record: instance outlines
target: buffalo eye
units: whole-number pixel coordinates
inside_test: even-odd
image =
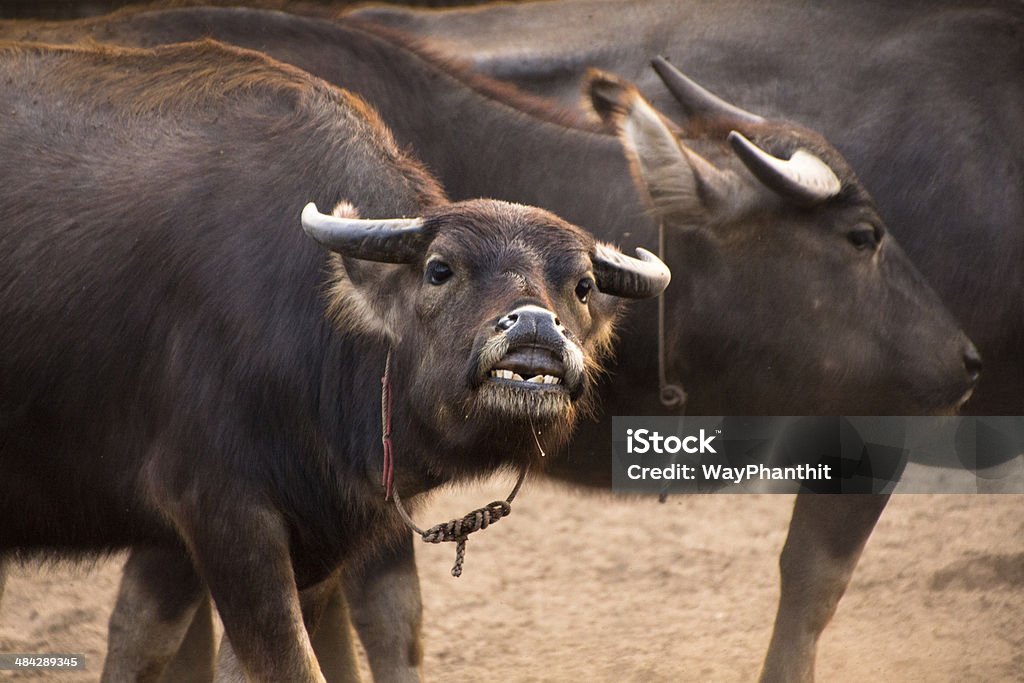
[[[431,285],[439,285],[443,284],[451,278],[453,274],[451,267],[447,263],[437,260],[428,262],[426,269],[426,278]]]
[[[868,224],[860,224],[854,229],[847,233],[847,240],[855,247],[859,250],[869,250],[873,251],[877,249],[882,237],[882,232],[879,227]]]
[[[594,287],[594,281],[588,277],[580,280],[575,287],[575,294],[577,298],[581,303],[586,304],[591,292]]]

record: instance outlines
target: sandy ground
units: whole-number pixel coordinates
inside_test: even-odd
[[[575,493],[551,484],[534,483],[521,493],[512,516],[470,540],[464,576],[449,577],[454,548],[422,545],[417,549],[425,604],[426,678],[442,682],[595,681],[754,681],[769,637],[778,591],[777,555],[784,540],[792,496],[752,495],[674,497],[667,502]],[[899,495],[890,503],[818,652],[819,681],[1024,681],[1024,495]],[[37,675],[36,680],[89,681],[98,679],[105,645],[106,627],[123,557],[116,557],[89,568],[15,568],[0,613],[0,652],[62,652],[86,654],[89,669],[79,674]],[[441,494],[420,517],[421,527],[458,515],[506,493],[507,482]]]

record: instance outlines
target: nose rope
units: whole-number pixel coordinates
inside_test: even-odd
[[[677,408],[685,410],[687,395],[683,387],[678,384],[670,383],[667,378],[667,367],[665,333],[665,289],[658,296],[658,337],[657,341],[658,353],[659,401],[667,408]],[[666,248],[664,222],[659,220],[658,233],[658,256],[664,263]]]
[[[469,534],[482,530],[511,513],[511,506],[525,479],[529,468],[524,466],[520,470],[518,478],[510,494],[502,501],[495,501],[462,517],[435,525],[426,530],[419,528],[405,510],[397,489],[393,487],[394,459],[391,438],[391,396],[390,377],[391,353],[389,349],[386,360],[384,374],[381,379],[382,441],[384,448],[382,483],[385,489],[385,499],[392,498],[402,520],[410,530],[419,535],[424,542],[437,544],[445,542],[456,542],[456,559],[451,571],[453,577],[461,576]]]
[[[382,388],[381,393],[382,439],[383,448],[382,485],[385,489],[385,501],[392,495],[393,473],[394,466],[393,457],[393,448],[391,438],[391,399],[390,376],[391,352],[389,348],[386,358],[384,374],[381,379]]]

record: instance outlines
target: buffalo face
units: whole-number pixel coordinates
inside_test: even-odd
[[[621,299],[655,296],[668,284],[669,274],[662,263],[642,249],[637,259],[595,242],[589,234],[539,209],[487,199],[438,206],[419,218],[382,221],[355,220],[349,207],[338,217],[323,216],[308,206],[303,221],[308,233],[338,253],[332,301],[342,328],[357,327],[384,338],[391,349],[393,390],[407,416],[454,450],[485,447],[498,459],[562,447],[579,413],[587,408],[596,373],[611,344],[613,321]]]
[[[478,388],[482,407],[500,417],[510,414],[522,413],[541,421],[556,419],[568,409],[572,400],[582,395],[587,382],[587,365],[585,352],[574,339],[575,335],[564,326],[560,318],[551,310],[535,303],[522,303],[501,317],[494,326],[494,333],[483,341],[470,366],[470,385]]]
[[[629,83],[596,71],[589,76],[588,91],[596,112],[618,132],[639,186],[666,230],[666,256],[679,276],[667,294],[669,371],[688,391],[690,412],[712,414],[906,414],[952,411],[968,398],[980,371],[979,355],[887,230],[867,192],[836,150],[819,135],[791,124],[769,121],[719,100],[660,59],[654,65],[690,115],[681,128],[657,112]]]

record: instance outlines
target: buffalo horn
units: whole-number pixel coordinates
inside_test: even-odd
[[[314,203],[310,202],[304,208],[301,215],[302,226],[308,235],[331,250],[348,257],[372,261],[392,263],[410,263],[418,260],[429,241],[428,235],[424,232],[422,219],[364,219],[321,214]]]
[[[763,183],[778,194],[809,204],[820,202],[837,195],[841,188],[841,181],[827,164],[813,154],[803,149],[798,149],[789,160],[780,159],[764,151],[737,131],[731,131],[728,139],[735,152],[748,169]]]
[[[690,116],[719,117],[727,117],[753,123],[759,123],[765,121],[762,117],[739,108],[719,98],[686,76],[660,55],[652,61],[652,66],[670,92]]]
[[[611,247],[598,244],[592,259],[597,287],[603,293],[624,298],[647,298],[659,295],[669,284],[671,277],[669,269],[657,256],[642,248],[636,248],[637,258],[630,257]]]

